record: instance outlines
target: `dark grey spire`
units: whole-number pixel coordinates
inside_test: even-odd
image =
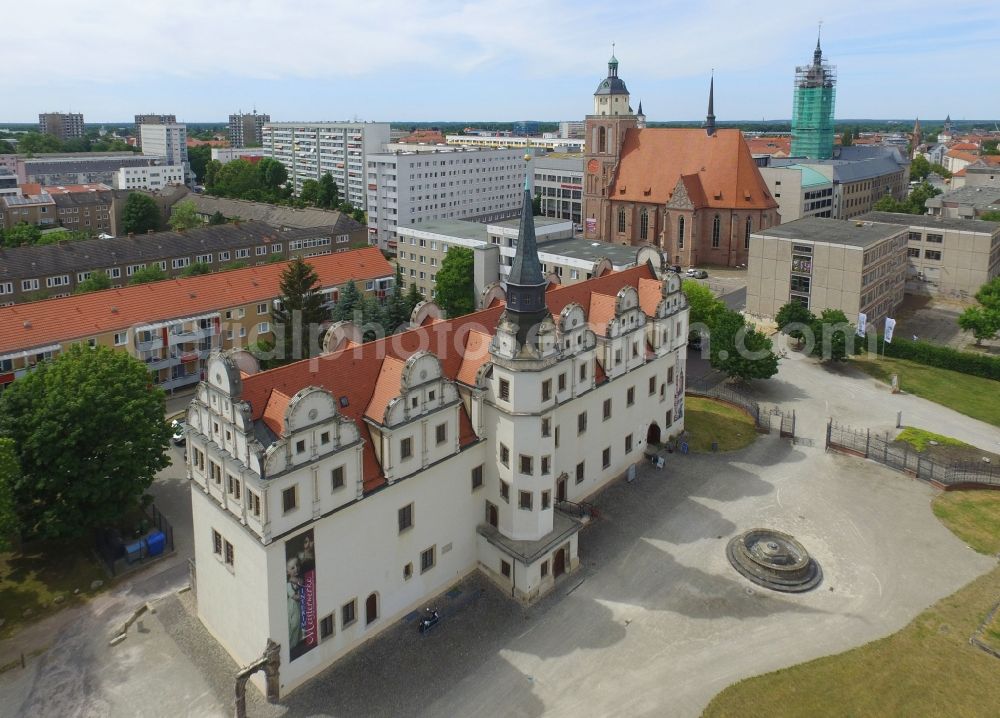
[[[640,100],[638,108],[638,115],[643,115],[642,102],[641,100]]]
[[[704,127],[708,135],[714,135],[716,130],[714,108],[714,69],[712,75],[710,82],[710,88],[708,104],[708,110]]]
[[[515,255],[507,281],[509,285],[516,285],[520,287],[542,286],[544,291],[545,282],[537,252],[537,242],[535,233],[532,198],[526,181],[524,191],[517,246]],[[533,306],[532,311],[538,308]]]
[[[819,66],[822,62],[822,54],[820,40],[822,21],[820,21],[817,39],[816,47],[814,51],[814,65]]]

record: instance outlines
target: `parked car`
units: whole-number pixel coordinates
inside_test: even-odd
[[[171,424],[172,436],[172,440],[175,445],[184,445],[186,441],[185,433],[186,425],[185,421],[175,420]]]
[[[676,273],[680,274],[682,271],[681,265],[675,264],[674,265],[670,265],[670,270]]]
[[[687,276],[694,278],[703,279],[708,277],[708,272],[702,269],[690,268],[687,271]]]

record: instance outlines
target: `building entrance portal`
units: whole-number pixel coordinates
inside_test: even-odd
[[[556,501],[558,502],[567,501],[567,480],[565,476],[564,476],[557,481],[556,494]]]
[[[566,552],[565,548],[561,548],[556,551],[553,560],[553,577],[557,578],[565,573],[566,556]]]
[[[651,447],[659,444],[661,439],[661,431],[658,425],[654,422],[649,427],[647,433],[647,446]]]

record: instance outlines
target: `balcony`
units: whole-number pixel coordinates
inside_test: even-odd
[[[157,333],[148,341],[139,341],[137,335],[136,344],[136,350],[141,353],[151,351],[156,351],[163,348],[164,344],[161,336]]]
[[[200,380],[200,373],[196,372],[191,374],[171,378],[161,383],[160,387],[165,390],[169,391],[173,391],[183,387],[198,383]]]
[[[147,358],[144,360],[147,368],[150,371],[156,371],[176,365],[178,361],[177,357],[171,353],[166,356],[154,357]]]
[[[176,333],[172,332],[168,334],[168,341],[171,346],[191,342],[197,342],[208,337],[214,336],[216,333],[214,324],[209,324],[208,326],[195,329],[191,329]]]

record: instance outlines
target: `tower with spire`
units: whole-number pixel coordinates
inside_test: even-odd
[[[836,81],[836,69],[824,60],[818,33],[812,64],[796,67],[791,130],[792,134],[791,155],[814,159],[829,159],[833,156],[834,136],[834,116]]]
[[[708,108],[705,122],[703,126],[709,136],[714,136],[716,129],[716,118],[714,112],[714,69],[710,81],[710,87],[708,103]]]
[[[630,104],[629,92],[624,82],[619,76],[619,63],[612,46],[612,55],[608,63],[608,75],[599,84],[593,95],[593,113],[585,118],[585,139],[583,209],[584,237],[588,239],[601,239],[599,228],[608,216],[607,188],[611,181],[625,135],[628,129],[646,126],[640,102],[639,115],[633,114]]]
[[[636,114],[636,126],[640,129],[645,128],[646,124],[646,117],[643,111],[642,102],[641,99],[638,106],[638,110]]]

